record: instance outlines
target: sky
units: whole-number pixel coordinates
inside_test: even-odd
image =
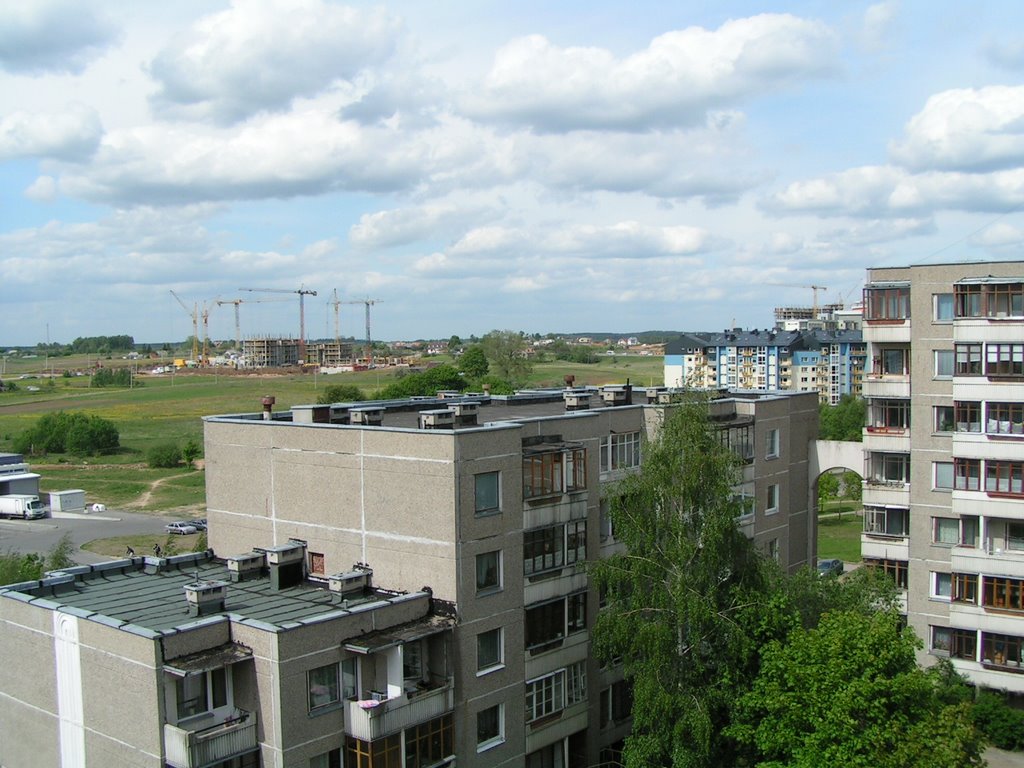
[[[233,338],[236,301],[243,336],[298,336],[298,289],[318,292],[304,298],[306,337],[333,337],[337,312],[341,335],[364,336],[364,300],[372,299],[373,338],[388,340],[480,335],[497,328],[535,333],[768,328],[777,305],[811,305],[816,284],[821,302],[856,301],[868,266],[1024,258],[1024,2],[666,2],[401,0],[380,4],[323,0],[177,0],[173,3],[58,0],[0,1],[0,346],[30,345],[85,336],[132,334],[138,343],[183,339],[192,333],[192,311],[207,306],[211,338]]]

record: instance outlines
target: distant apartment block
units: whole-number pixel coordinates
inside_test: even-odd
[[[808,391],[818,393],[821,402],[835,404],[845,394],[860,395],[865,357],[865,348],[860,331],[816,329],[800,331],[732,329],[717,333],[686,333],[666,344],[664,366],[666,386],[675,387],[687,386],[699,389],[724,389],[737,388],[759,391]]]
[[[869,413],[863,444],[865,456],[863,559],[891,573],[905,593],[908,622],[926,642],[923,658],[950,657],[955,667],[978,685],[1024,693],[1024,486],[1024,261],[927,265],[870,269],[864,292],[864,335],[868,345],[869,368],[863,385]]]

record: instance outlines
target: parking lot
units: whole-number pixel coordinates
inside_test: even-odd
[[[66,515],[53,518],[49,517],[36,520],[0,520],[0,552],[38,553],[45,554],[56,545],[63,535],[68,534],[76,548],[73,558],[80,563],[91,563],[103,561],[103,557],[78,549],[82,544],[97,539],[113,537],[164,533],[164,526],[174,518],[155,515],[108,510],[102,513],[84,515]]]

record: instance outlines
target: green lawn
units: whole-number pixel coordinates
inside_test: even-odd
[[[198,551],[206,546],[206,539],[202,533],[183,535],[150,534],[115,537],[93,540],[83,544],[80,548],[93,553],[113,558],[125,557],[129,545],[135,552],[136,556],[153,555],[153,545],[160,544],[163,556]]]
[[[818,559],[838,558],[848,562],[857,562],[861,561],[860,548],[861,533],[863,525],[861,515],[855,513],[843,514],[841,521],[837,518],[818,519]]]

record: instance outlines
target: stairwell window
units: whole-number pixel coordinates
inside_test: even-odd
[[[474,512],[476,516],[486,516],[500,513],[500,476],[498,471],[479,473],[474,476]]]
[[[779,509],[779,486],[776,484],[770,484],[767,488],[765,514],[768,515],[777,513]]]
[[[497,550],[476,555],[476,591],[478,596],[500,591],[501,587],[501,551]]]
[[[766,458],[769,459],[777,458],[779,456],[780,446],[780,433],[779,429],[769,429],[766,434]]]

